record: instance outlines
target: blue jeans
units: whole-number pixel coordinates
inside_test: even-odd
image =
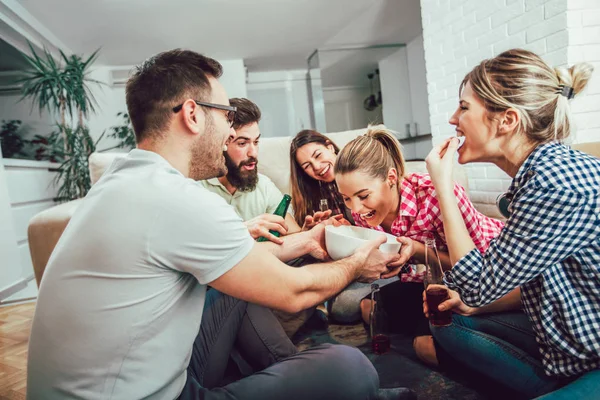
[[[600,398],[600,369],[595,369],[584,374],[565,386],[555,391],[537,398],[537,400],[569,400],[576,399],[581,400],[592,399],[596,399]]]
[[[560,378],[547,376],[544,371],[535,337],[528,319],[523,312],[504,312],[471,317],[466,317],[454,314],[452,325],[445,327],[431,326],[432,333],[438,344],[452,357],[481,372],[492,379],[514,389],[528,398],[533,398],[544,395],[543,400],[576,399],[598,398],[600,391],[600,371],[594,370],[576,378]]]

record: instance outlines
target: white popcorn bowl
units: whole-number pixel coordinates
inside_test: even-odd
[[[353,254],[356,250],[367,242],[377,238],[383,235],[387,236],[387,242],[380,245],[379,250],[385,253],[398,253],[401,247],[401,243],[397,242],[396,237],[390,234],[371,229],[346,225],[335,227],[329,224],[325,229],[326,249],[330,257],[334,260],[345,258]]]

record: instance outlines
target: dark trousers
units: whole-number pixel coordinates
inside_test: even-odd
[[[270,310],[231,297],[211,289],[207,295],[200,331],[194,344],[192,356],[189,364],[187,381],[180,395],[181,400],[253,399],[318,400],[352,399],[361,400],[374,398],[379,385],[378,375],[370,361],[357,349],[340,345],[321,345],[299,353],[289,340]],[[242,358],[252,374],[237,381],[223,386],[226,368],[231,355]]]

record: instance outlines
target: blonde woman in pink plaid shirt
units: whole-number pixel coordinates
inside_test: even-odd
[[[400,282],[393,283],[382,288],[383,301],[390,316],[392,328],[415,335],[413,345],[418,356],[426,363],[437,365],[436,351],[427,321],[422,313],[423,272],[418,272],[416,265],[424,262],[424,240],[433,236],[440,251],[440,259],[445,270],[452,267],[447,251],[446,241],[439,203],[436,197],[435,189],[428,174],[405,174],[405,164],[399,141],[386,129],[371,129],[366,134],[355,139],[346,145],[338,155],[335,165],[335,179],[346,206],[352,210],[352,215],[356,225],[393,234],[402,245],[403,262],[410,257],[400,274]],[[502,222],[488,217],[477,211],[468,198],[463,187],[455,183],[454,190],[458,205],[471,237],[479,251],[484,253],[492,239],[498,236],[503,226]],[[365,299],[361,303],[363,318],[368,321],[369,300]],[[397,273],[398,265],[390,265],[390,273],[381,277],[387,278]]]

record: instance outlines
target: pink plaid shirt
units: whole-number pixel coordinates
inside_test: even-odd
[[[399,209],[399,215],[392,224],[390,233],[396,236],[405,236],[422,243],[433,234],[439,250],[447,251],[446,239],[444,232],[441,213],[435,189],[428,174],[420,174],[415,173],[407,175],[401,182],[400,193],[401,203]],[[455,184],[454,193],[467,228],[474,243],[478,250],[483,254],[488,247],[491,240],[498,236],[504,225],[501,221],[488,217],[477,211],[468,198],[463,187]],[[424,273],[417,273],[416,266],[411,266],[409,272],[401,275],[402,282],[422,282]],[[371,228],[359,214],[353,212],[352,215],[357,226],[384,231],[382,227]]]

